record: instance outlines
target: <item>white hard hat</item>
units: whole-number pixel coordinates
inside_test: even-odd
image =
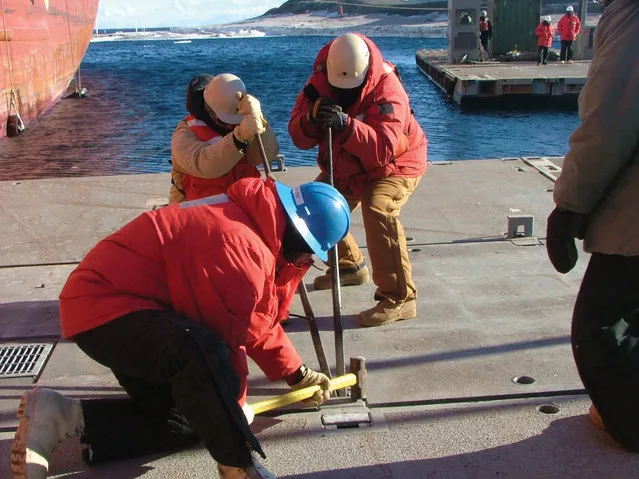
[[[235,125],[240,124],[243,117],[238,112],[239,99],[237,93],[241,92],[242,96],[247,93],[246,87],[240,78],[232,74],[224,73],[214,77],[207,86],[204,92],[204,99],[206,103],[220,120],[225,123]]]
[[[487,11],[483,10],[480,12],[480,16],[485,17],[487,16]]]
[[[327,65],[327,69],[328,81],[332,86],[343,89],[350,89],[358,87],[364,82],[369,67],[370,55],[366,42],[359,36],[355,34],[349,33],[337,38],[332,42],[328,52]]]
[[[574,9],[572,5],[566,7],[566,12],[574,12]]]
[[[552,19],[550,16],[545,16],[541,18],[543,19],[542,20],[549,23],[553,20]]]

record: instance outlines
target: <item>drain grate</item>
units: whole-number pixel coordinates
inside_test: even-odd
[[[40,372],[51,352],[53,347],[53,344],[36,344],[4,345],[0,344],[0,379],[7,378],[24,377],[37,376]]]

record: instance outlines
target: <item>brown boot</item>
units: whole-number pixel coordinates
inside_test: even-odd
[[[358,323],[362,326],[372,327],[373,326],[379,326],[392,323],[396,321],[415,318],[417,316],[416,309],[416,300],[412,299],[407,301],[396,303],[389,299],[383,299],[374,307],[358,314]]]
[[[589,409],[589,419],[592,424],[593,425],[597,428],[601,430],[605,430],[605,427],[602,419],[600,415],[594,405],[592,403]]]
[[[349,268],[340,268],[340,286],[353,286],[365,284],[370,281],[370,275],[366,264],[361,265]],[[329,267],[324,275],[316,277],[313,284],[314,290],[326,290],[332,288],[332,269]]]

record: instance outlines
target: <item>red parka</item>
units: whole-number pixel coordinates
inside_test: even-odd
[[[555,30],[552,24],[546,24],[545,22],[541,22],[536,28],[535,33],[538,39],[538,46],[545,47],[551,47],[555,34]]]
[[[276,292],[279,284],[291,277],[301,276],[310,264],[302,270],[285,261],[281,254],[281,244],[287,219],[276,192],[274,182],[247,177],[228,187],[227,195],[220,195],[174,205],[144,213],[94,247],[69,277],[60,295],[60,313],[63,336],[69,338],[134,311],[150,309],[171,309],[214,330],[230,348],[232,364],[241,381],[239,403],[243,404],[246,397],[247,353],[271,380],[277,380],[295,373],[302,364],[302,360],[278,321],[278,310],[282,308]]]
[[[343,132],[334,132],[332,144],[335,187],[348,194],[358,195],[369,182],[390,176],[419,177],[425,173],[427,162],[427,138],[411,111],[408,96],[392,64],[383,60],[381,52],[371,40],[361,34],[370,51],[370,65],[359,99],[345,111],[351,118]],[[317,162],[322,172],[328,173],[328,148],[325,131],[310,122],[307,115],[312,109],[315,99],[308,92],[313,91],[320,96],[338,102],[327,77],[326,63],[331,42],[320,50],[315,60],[313,72],[304,89],[298,96],[289,121],[289,133],[294,144],[301,149],[311,149],[319,145]]]
[[[566,41],[574,41],[581,29],[581,22],[578,16],[574,14],[570,16],[566,14],[558,21],[557,30],[560,35],[561,40]]]

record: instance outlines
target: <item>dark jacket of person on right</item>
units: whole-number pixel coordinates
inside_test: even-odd
[[[569,138],[570,150],[564,160],[561,173],[554,187],[554,199],[557,206],[548,219],[546,244],[550,258],[557,271],[565,274],[573,268],[578,259],[574,238],[584,238],[584,250],[592,254],[574,307],[571,338],[576,365],[584,385],[593,403],[590,412],[591,421],[606,430],[619,444],[634,452],[639,452],[639,273],[639,96],[639,63],[636,59],[636,49],[639,44],[639,0],[614,0],[608,2],[598,25],[595,38],[595,51],[586,82],[579,98],[579,109],[582,123]]]

